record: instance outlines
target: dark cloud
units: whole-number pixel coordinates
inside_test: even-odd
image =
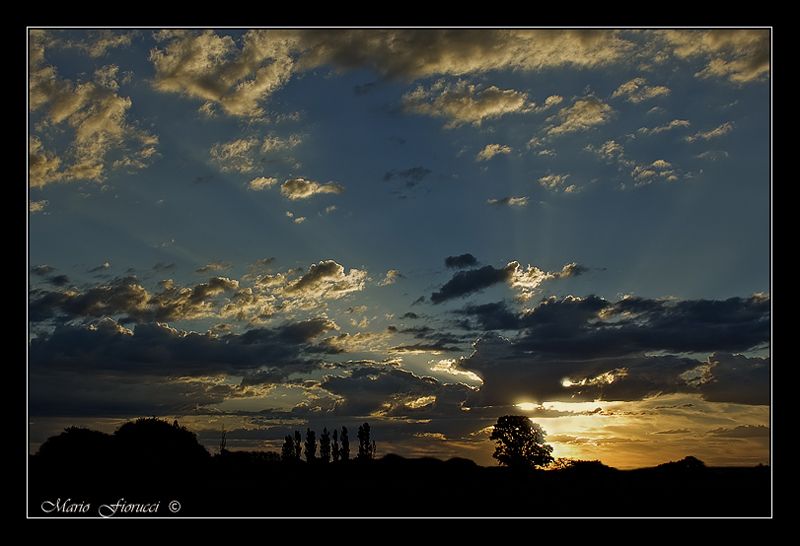
[[[476,305],[469,305],[460,310],[453,311],[454,313],[471,316],[477,320],[480,329],[485,331],[494,330],[515,330],[520,328],[522,324],[520,317],[507,306],[506,302],[498,302]],[[460,324],[463,326],[470,327],[469,322]]]
[[[474,317],[483,330],[516,330],[517,335],[509,339],[487,334],[476,345],[474,354],[459,361],[459,368],[478,374],[485,383],[473,401],[477,404],[511,403],[516,400],[636,400],[650,395],[680,392],[701,394],[706,401],[761,405],[769,404],[769,359],[730,354],[726,352],[750,349],[769,342],[769,297],[757,295],[749,298],[733,298],[721,301],[701,300],[676,301],[627,298],[612,303],[595,296],[581,298],[545,299],[531,311],[521,314],[512,313],[503,302],[466,307],[456,312]],[[678,355],[714,352],[706,362]],[[675,354],[651,355],[658,352]]]
[[[175,268],[175,263],[169,263],[159,262],[154,265],[152,269],[157,272],[162,272],[171,270]]]
[[[758,405],[770,405],[770,359],[723,353],[715,353],[709,357],[708,362],[698,382],[698,388],[706,400],[714,402],[727,402]]]
[[[411,303],[412,307],[414,305],[420,304],[425,302],[425,296],[421,296],[415,300]]]
[[[389,181],[396,178],[404,180],[407,187],[412,187],[418,184],[433,172],[431,170],[421,166],[416,166],[403,170],[398,170],[394,169],[385,173],[383,179],[385,181]]]
[[[54,286],[61,287],[66,286],[70,281],[68,276],[63,274],[55,275],[48,278],[48,282]]]
[[[107,261],[95,267],[88,270],[89,273],[100,272],[104,271],[110,268],[111,266],[110,262],[108,261]]]
[[[498,269],[488,265],[478,269],[458,272],[436,292],[432,293],[430,298],[435,305],[451,299],[461,297],[478,292],[493,285],[508,281],[511,277],[515,269],[511,263],[502,269]]]
[[[521,349],[539,353],[581,357],[622,355],[646,351],[695,352],[732,351],[747,350],[769,341],[770,306],[768,297],[758,295],[747,298],[731,298],[727,300],[659,300],[628,297],[613,303],[595,296],[580,298],[570,296],[560,299],[553,297],[543,300],[530,312],[516,315],[502,302],[468,306],[455,312],[474,317],[483,330],[520,329],[523,334],[515,341]]]
[[[109,316],[122,316],[126,322],[168,321],[197,318],[208,315],[210,311],[209,302],[214,298],[224,293],[231,292],[238,288],[238,282],[224,277],[215,277],[192,287],[179,287],[170,281],[161,282],[162,292],[151,293],[143,287],[135,276],[127,276],[88,289],[82,292],[32,291],[29,306],[30,321],[37,322],[53,318],[68,320],[76,318],[99,318]]]
[[[411,312],[408,312],[400,316],[400,319],[418,319],[421,317],[415,313]]]
[[[367,94],[372,91],[378,86],[378,82],[368,82],[364,84],[354,85],[353,90],[354,94],[359,95],[363,95]]]
[[[449,256],[445,259],[445,263],[446,267],[451,268],[456,268],[461,269],[470,267],[478,265],[478,261],[471,253],[467,253],[462,255],[454,256]]]

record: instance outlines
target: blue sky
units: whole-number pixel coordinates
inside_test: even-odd
[[[292,423],[373,422],[386,447],[406,454],[465,455],[489,464],[486,425],[511,410],[541,417],[562,456],[608,455],[619,466],[649,464],[694,448],[718,464],[765,461],[768,456],[770,177],[769,31],[765,30],[305,30],[30,31],[30,206],[32,446],[67,421],[101,427],[138,414],[180,416],[211,439],[225,419],[234,445],[237,431],[261,430],[262,437],[242,433],[241,448],[272,449]],[[674,399],[692,410],[639,412],[653,422],[621,416],[617,406],[635,409]],[[255,338],[266,344],[256,352],[204,361],[215,345],[251,347]],[[668,432],[651,452],[636,451],[655,423]],[[460,268],[447,268],[444,258],[468,254],[475,260]],[[199,353],[186,347],[193,335],[212,345]],[[129,351],[116,363],[94,361],[117,350]],[[612,404],[591,416],[581,403]],[[570,354],[587,336],[592,353]],[[302,325],[303,336],[286,335],[292,325]]]

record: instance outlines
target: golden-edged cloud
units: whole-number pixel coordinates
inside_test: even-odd
[[[46,49],[54,39],[45,31],[31,31],[30,40],[29,107],[31,112],[41,112],[41,118],[35,125],[29,140],[29,178],[31,187],[41,187],[54,182],[82,180],[102,182],[109,171],[122,168],[143,169],[155,157],[158,138],[130,122],[126,116],[133,103],[130,98],[119,95],[116,79],[118,69],[114,66],[105,67],[95,72],[94,79],[77,83],[60,77],[53,66],[46,64]],[[69,144],[59,146],[49,140],[49,128],[66,129],[69,136]]]
[[[442,79],[427,88],[421,85],[403,96],[403,104],[406,111],[418,114],[448,119],[445,128],[453,128],[463,124],[480,125],[484,120],[497,118],[508,114],[528,112],[532,107],[526,93],[511,89],[501,89],[495,86],[479,86],[460,79],[452,84]]]
[[[511,147],[507,145],[495,144],[487,144],[476,156],[476,161],[487,161],[500,154],[509,155],[512,151]]]
[[[742,84],[760,80],[768,76],[770,68],[770,31],[766,29],[716,29],[712,30],[673,30],[663,31],[659,34],[669,46],[677,57],[686,59],[701,58],[707,63],[704,69],[696,73],[697,77],[705,78],[714,77],[724,78],[736,83]]]
[[[671,90],[665,86],[653,86],[647,85],[646,79],[641,77],[637,77],[619,86],[610,97],[615,98],[621,97],[630,102],[637,103],[661,96],[665,96],[670,94]]]
[[[339,184],[331,182],[327,183],[319,183],[312,180],[301,178],[294,178],[286,181],[280,187],[281,194],[288,199],[295,200],[307,199],[316,195],[323,194],[340,194],[344,192],[344,187]]]
[[[588,130],[596,126],[604,124],[611,120],[614,110],[607,104],[594,97],[589,97],[574,100],[572,105],[560,109],[558,113],[547,120],[552,124],[545,129],[548,136],[559,136],[570,133]]]

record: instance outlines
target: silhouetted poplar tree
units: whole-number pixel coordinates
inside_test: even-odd
[[[370,440],[370,427],[368,423],[364,423],[363,425],[359,426],[358,433],[359,444],[358,457],[359,460],[371,460],[373,457],[373,451],[374,445]]]
[[[302,449],[302,440],[300,432],[296,430],[294,434],[295,452],[295,459],[299,461],[301,459]]]
[[[350,452],[349,445],[349,441],[347,428],[343,425],[341,435],[341,444],[342,442],[341,451],[341,461],[348,461]]]
[[[323,463],[329,463],[330,461],[331,451],[330,436],[327,428],[323,428],[323,431],[320,437],[320,461]]]
[[[305,450],[305,454],[307,462],[311,463],[315,461],[316,457],[317,444],[316,439],[315,432],[308,428],[307,429],[306,435]]]
[[[281,458],[283,462],[288,462],[296,460],[295,451],[295,444],[292,435],[285,435],[285,441],[282,447]]]
[[[338,437],[338,430],[334,428],[333,435],[333,446],[332,448],[333,462],[338,462],[340,457],[340,453]]]

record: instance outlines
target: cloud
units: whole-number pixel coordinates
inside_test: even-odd
[[[85,31],[86,39],[82,40],[62,41],[58,44],[64,47],[79,49],[93,58],[97,58],[105,56],[109,50],[122,47],[129,47],[134,39],[139,33],[136,31],[124,31],[105,29],[103,30],[89,31]]]
[[[403,277],[399,270],[392,269],[388,270],[383,280],[379,282],[379,286],[386,286],[394,284],[398,279]]]
[[[210,29],[201,32],[174,30],[157,34],[156,39],[165,45],[151,49],[149,58],[154,69],[153,87],[159,91],[180,94],[203,102],[207,109],[217,106],[229,115],[243,117],[262,117],[265,112],[261,104],[270,95],[288,81],[294,70],[294,61],[290,52],[296,39],[285,33],[247,32],[241,39],[241,46],[230,36],[220,36]]]
[[[219,261],[215,261],[207,264],[196,269],[195,272],[201,274],[210,272],[215,271],[224,271],[230,269],[232,266],[232,264],[228,262]]]
[[[611,97],[616,98],[621,97],[635,104],[660,96],[665,96],[670,94],[670,89],[664,86],[648,86],[645,78],[637,77],[619,86],[613,93]]]
[[[544,281],[578,276],[588,269],[574,262],[565,265],[560,272],[547,272],[531,265],[524,267],[517,261],[512,261],[500,269],[488,265],[478,269],[459,271],[436,292],[432,293],[430,298],[432,303],[438,304],[451,299],[467,296],[494,285],[507,282],[511,288],[517,292],[517,298],[522,301],[527,301],[536,293],[540,284]]]
[[[254,137],[241,138],[230,141],[213,144],[209,152],[211,160],[224,172],[237,172],[245,174],[255,171],[264,161],[266,155],[272,152],[292,149],[301,143],[300,136],[292,135],[284,138],[273,135],[268,135],[262,139]],[[261,177],[250,182],[250,189],[261,189],[270,185],[266,182],[273,179]],[[257,188],[252,185],[257,180],[261,181],[260,185],[256,182]]]
[[[31,268],[31,271],[35,274],[39,276],[44,276],[49,274],[55,271],[55,268],[49,265],[45,264],[41,264]]]
[[[624,156],[624,146],[613,140],[608,140],[598,147],[596,147],[590,144],[586,145],[585,150],[593,153],[602,159],[609,161],[620,161]]]
[[[280,190],[282,195],[291,200],[295,200],[306,199],[319,194],[340,194],[344,192],[344,187],[338,184],[332,182],[324,184],[302,178],[294,178],[286,181],[282,184]]]
[[[107,260],[106,261],[99,265],[88,270],[89,273],[103,271],[108,269],[111,267],[111,263]]]
[[[705,400],[716,402],[726,402],[757,405],[770,405],[770,358],[751,358],[741,355],[719,352],[711,355],[706,363],[702,363],[696,371],[701,375],[689,379],[701,392]],[[720,347],[723,351],[727,347]]]
[[[676,57],[687,59],[701,58],[707,63],[704,69],[694,74],[700,78],[724,78],[734,83],[743,84],[762,80],[769,75],[770,65],[770,29],[715,29],[713,30],[674,30],[662,31],[659,35],[668,45]]]
[[[366,271],[351,269],[349,273],[345,274],[345,267],[332,260],[325,260],[312,265],[307,272],[295,282],[288,285],[286,293],[300,295],[306,299],[324,298],[329,299],[338,299],[353,292],[363,290],[367,275]]]
[[[739,370],[731,375],[729,366],[714,373],[718,359],[712,355],[708,363],[677,355],[648,356],[644,351],[673,350],[682,345],[677,352],[691,352],[699,337],[687,339],[655,319],[634,325],[624,322],[624,327],[613,326],[602,319],[602,306],[590,299],[570,299],[565,308],[550,308],[551,303],[544,303],[526,315],[519,316],[517,324],[494,324],[510,330],[521,327],[520,336],[510,339],[488,334],[479,339],[471,356],[457,360],[457,369],[477,374],[483,381],[482,387],[467,403],[472,406],[510,404],[519,400],[552,401],[637,400],[666,393],[697,393],[707,401],[757,405],[769,403],[768,360],[740,357]],[[737,341],[718,335],[701,342],[705,346],[743,345]],[[697,316],[680,327],[686,334],[699,324]],[[498,316],[500,309],[484,310],[487,316]],[[719,320],[732,325],[737,321],[720,315]],[[698,382],[698,368],[702,369],[702,383]],[[707,336],[712,328],[701,327]],[[734,326],[740,333],[748,327]],[[705,385],[720,385],[713,390]]]
[[[454,276],[437,291],[431,294],[430,298],[432,303],[438,304],[448,300],[469,295],[494,285],[510,280],[515,270],[515,261],[500,270],[490,265],[477,269],[456,272]]]
[[[770,434],[770,430],[768,426],[762,425],[742,425],[734,428],[728,428],[722,427],[714,429],[708,432],[708,434],[719,437],[736,438],[769,438]]]
[[[567,174],[549,174],[551,175],[546,175],[539,178],[538,181],[541,186],[549,190],[556,190],[560,187],[563,186],[567,179],[571,175]]]
[[[38,201],[29,201],[29,211],[31,214],[36,213],[43,212],[49,204],[49,200],[42,200]]]
[[[690,143],[700,140],[709,140],[723,136],[733,131],[734,127],[733,122],[726,122],[713,129],[706,131],[700,131],[692,135],[685,137],[685,140]]]
[[[421,166],[416,166],[408,169],[398,171],[394,169],[385,173],[383,179],[385,181],[389,181],[396,178],[404,179],[407,187],[414,187],[422,181],[433,172],[431,170]]]
[[[159,138],[128,121],[128,112],[132,105],[131,98],[118,95],[115,80],[111,79],[109,71],[95,73],[95,80],[76,82],[59,77],[56,67],[46,64],[46,50],[54,44],[51,32],[33,29],[30,34],[29,64],[29,107],[32,117],[32,133],[29,138],[29,182],[32,187],[42,187],[51,183],[75,181],[104,181],[110,171],[122,169],[135,170],[145,168],[155,157]],[[67,137],[54,138],[55,133],[64,133]]]
[[[503,206],[518,207],[522,207],[527,206],[528,202],[528,196],[518,196],[516,197],[508,196],[501,198],[491,198],[487,200],[487,203],[491,205]]]
[[[708,150],[710,151],[703,152],[695,156],[696,158],[705,160],[716,161],[728,158],[729,156],[728,151],[718,150]]]
[[[454,256],[449,256],[445,258],[445,267],[450,268],[462,269],[472,267],[478,265],[478,260],[470,253]]]
[[[141,324],[130,330],[107,318],[86,325],[76,326],[58,326],[52,333],[32,340],[29,349],[29,368],[31,376],[30,410],[33,415],[77,415],[92,414],[113,415],[139,413],[162,415],[166,412],[191,412],[200,407],[221,402],[225,399],[257,395],[259,390],[249,387],[268,375],[274,381],[284,381],[292,373],[308,373],[318,368],[320,363],[313,355],[315,338],[337,327],[330,320],[321,318],[285,324],[275,328],[250,330],[241,335],[231,334],[219,335],[178,330],[163,324]],[[225,374],[248,378],[238,385],[225,381]]]
[[[525,113],[531,108],[527,94],[513,89],[501,89],[495,86],[481,87],[463,80],[452,83],[439,80],[427,89],[421,85],[403,96],[403,104],[406,111],[418,114],[449,119],[444,127],[451,128],[468,123],[478,126],[486,119],[493,119],[512,113]]]
[[[275,185],[278,181],[276,178],[270,177],[258,177],[251,180],[248,184],[248,189],[255,191],[261,191],[265,189],[268,189]]]
[[[506,145],[494,144],[487,144],[476,156],[476,161],[487,161],[498,155],[502,154],[509,155],[512,151],[511,147]]]
[[[548,136],[558,136],[575,132],[588,130],[596,126],[604,124],[610,121],[615,111],[608,105],[593,96],[580,99],[576,99],[571,106],[562,108],[556,115],[547,120],[552,124],[544,130]]]
[[[650,128],[642,127],[637,130],[637,133],[642,135],[647,136],[658,134],[678,128],[683,127],[689,127],[691,123],[687,120],[674,119],[667,124]]]

